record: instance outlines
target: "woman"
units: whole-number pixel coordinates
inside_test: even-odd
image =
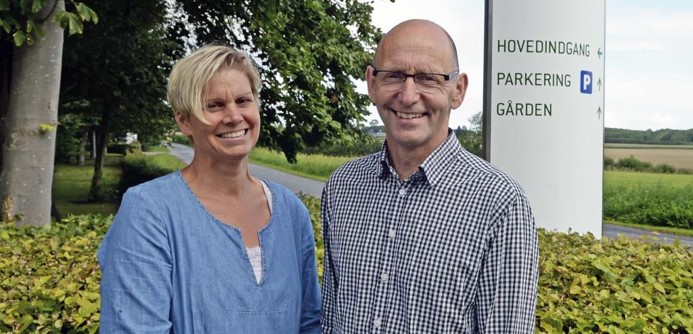
[[[252,177],[248,170],[248,155],[257,142],[260,130],[259,95],[261,84],[259,74],[246,54],[224,46],[206,46],[179,61],[169,76],[168,98],[180,130],[192,140],[195,154],[190,165],[181,170],[129,189],[124,196],[119,210],[97,254],[102,272],[101,293],[101,332],[164,333],[319,333],[320,292],[317,280],[314,240],[308,211],[295,194],[280,185]]]

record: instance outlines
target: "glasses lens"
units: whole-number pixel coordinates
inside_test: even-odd
[[[398,72],[391,72],[383,71],[382,74],[382,78],[381,80],[383,84],[388,85],[401,84],[406,80],[406,76],[402,73]]]
[[[445,75],[430,73],[419,73],[412,76],[416,86],[419,91],[428,92],[435,90],[438,87],[446,82]],[[399,90],[410,76],[402,72],[378,71],[377,75],[380,79],[381,84],[383,89],[392,90]]]

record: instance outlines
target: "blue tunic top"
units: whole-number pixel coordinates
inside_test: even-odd
[[[272,192],[271,204],[273,213],[269,222],[258,234],[262,253],[263,279],[257,283],[239,230],[216,219],[207,211],[188,187],[179,171],[128,189],[118,212],[98,251],[98,259],[102,273],[101,290],[101,315],[100,330],[104,333],[320,333],[320,290],[317,280],[314,239],[308,211],[294,193],[276,183],[265,181]]]

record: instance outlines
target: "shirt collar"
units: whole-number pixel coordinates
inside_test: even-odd
[[[455,153],[460,149],[460,145],[453,131],[449,128],[447,137],[441,145],[434,150],[419,166],[419,170],[413,177],[419,175],[430,185],[434,187],[443,179],[445,173],[448,169],[449,165],[456,155]],[[390,176],[396,177],[396,173],[390,161],[385,140],[379,154],[380,168],[380,177],[384,179]]]

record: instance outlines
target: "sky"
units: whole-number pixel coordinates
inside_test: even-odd
[[[604,106],[605,127],[637,130],[680,129],[693,129],[693,99],[687,98],[693,95],[693,0],[606,0]],[[397,0],[393,3],[388,0],[374,0],[373,24],[385,32],[401,21],[416,18],[434,21],[446,29],[455,41],[459,53],[461,71],[468,73],[469,86],[464,102],[460,108],[453,110],[450,120],[450,127],[469,126],[468,118],[483,109],[484,23],[485,0]],[[380,120],[375,109],[371,108],[367,120]],[[360,92],[366,93],[365,83],[358,85]]]

